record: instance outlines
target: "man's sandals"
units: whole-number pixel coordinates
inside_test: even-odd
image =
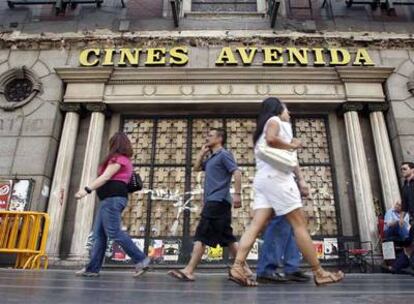
[[[182,271],[180,270],[172,270],[168,272],[168,276],[169,275],[174,278],[181,281],[186,282],[191,282],[196,281],[192,278],[191,278]]]
[[[321,268],[317,269],[319,270],[314,271],[314,281],[317,286],[320,286],[335,283],[342,281],[345,275],[342,271],[334,272],[330,272],[326,271]]]
[[[258,285],[256,281],[250,276],[246,273],[246,268],[244,264],[245,263],[235,263],[229,270],[229,277],[228,279],[243,287],[255,287]]]

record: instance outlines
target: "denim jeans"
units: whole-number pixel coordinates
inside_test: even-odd
[[[93,233],[95,241],[91,251],[91,259],[86,267],[86,271],[98,273],[101,269],[107,244],[107,238],[111,238],[114,242],[118,243],[129,256],[134,263],[138,263],[145,259],[145,254],[137,248],[129,236],[125,232],[121,230],[121,214],[127,203],[127,198],[123,197],[110,197],[101,201],[95,220]]]
[[[257,275],[260,276],[270,275],[276,271],[278,266],[283,262],[284,272],[288,274],[298,271],[299,265],[300,265],[301,255],[295,241],[293,230],[291,226],[285,218],[284,216],[278,216],[273,218],[267,227],[264,236],[264,241],[260,251],[257,269]]]
[[[390,227],[386,228],[384,231],[384,235],[386,240],[402,240],[400,241],[406,240],[409,236],[409,230],[407,226],[401,227],[398,223],[397,225]]]

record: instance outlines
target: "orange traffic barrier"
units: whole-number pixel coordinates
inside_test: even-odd
[[[0,253],[5,253],[16,254],[17,256],[15,264],[15,268],[28,269],[40,269],[42,261],[45,269],[48,267],[48,258],[45,252],[50,220],[48,214],[39,212],[22,212],[0,211]]]

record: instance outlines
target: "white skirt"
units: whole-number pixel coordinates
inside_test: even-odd
[[[287,214],[296,209],[303,207],[301,196],[297,183],[295,182],[293,174],[282,174],[274,172],[266,172],[268,173],[256,174],[254,181],[254,186],[255,196],[253,209],[273,208],[277,216]]]

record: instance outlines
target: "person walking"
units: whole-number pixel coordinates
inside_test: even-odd
[[[98,276],[103,263],[108,238],[111,238],[114,242],[118,243],[135,264],[135,272],[134,276],[137,277],[147,271],[151,261],[133,242],[131,238],[125,232],[121,230],[121,215],[128,202],[128,184],[131,179],[133,172],[133,166],[130,159],[133,154],[132,144],[125,133],[119,132],[111,137],[109,144],[109,153],[99,168],[97,178],[75,194],[75,198],[79,200],[96,190],[100,202],[94,224],[93,234],[95,240],[91,252],[90,260],[86,267],[76,273],[78,276],[94,277]]]
[[[260,251],[256,272],[257,275],[256,280],[260,283],[271,283],[275,284],[280,283],[285,283],[289,281],[300,282],[308,282],[311,278],[299,269],[301,259],[301,255],[296,243],[292,227],[284,216],[275,216],[267,226],[263,238],[263,244]],[[284,273],[283,275],[277,272],[277,268],[282,264]]]
[[[316,254],[307,226],[302,206],[301,194],[305,196],[309,195],[309,189],[305,182],[298,165],[293,172],[286,172],[273,167],[271,163],[258,157],[259,153],[259,145],[264,143],[271,147],[288,150],[295,150],[301,147],[301,142],[293,136],[289,112],[285,104],[275,97],[270,97],[263,101],[257,121],[257,125],[254,137],[256,164],[256,173],[254,181],[254,188],[255,192],[253,220],[241,238],[235,261],[229,272],[229,279],[242,286],[257,286],[257,282],[247,275],[245,270],[246,258],[256,238],[263,229],[274,213],[279,216],[284,215],[293,228],[296,241],[301,253],[311,266],[314,276],[314,282],[318,285],[340,282],[345,275],[340,271],[336,272],[328,272],[322,268]]]
[[[168,271],[168,274],[174,278],[183,281],[195,281],[194,272],[201,259],[206,247],[206,246],[215,247],[219,245],[223,247],[228,247],[231,255],[235,256],[238,248],[236,241],[231,225],[231,209],[233,204],[234,208],[241,208],[241,172],[232,154],[223,147],[226,142],[226,133],[224,129],[218,128],[214,128],[209,131],[207,140],[207,144],[202,147],[201,151],[197,155],[194,167],[195,171],[205,171],[204,194],[204,202],[200,220],[196,229],[192,254],[190,261],[184,269]],[[235,192],[231,198],[230,189],[232,175],[234,178],[235,186]],[[246,272],[251,276],[251,270],[246,268]],[[205,159],[208,153],[210,153],[209,157]]]

